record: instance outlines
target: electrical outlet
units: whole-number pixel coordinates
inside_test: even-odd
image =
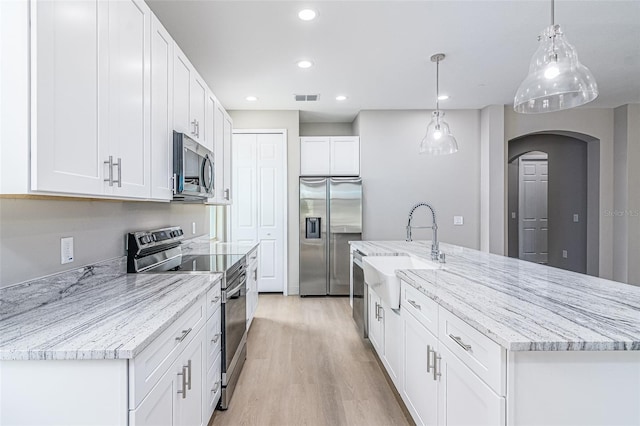
[[[574,223],[578,223],[579,221],[579,216],[578,214],[574,214],[573,217],[573,221]]]
[[[568,254],[567,250],[563,250],[562,252],[562,256],[565,260],[566,259],[568,258]]]
[[[514,219],[516,219],[516,212],[512,212],[511,214],[511,218]]]
[[[61,238],[61,264],[65,264],[70,263],[74,261],[74,254],[73,237],[68,237],[64,238]]]
[[[192,234],[196,234],[196,222],[192,222]]]
[[[456,225],[463,225],[464,223],[464,221],[463,216],[454,216],[454,219],[453,224]]]

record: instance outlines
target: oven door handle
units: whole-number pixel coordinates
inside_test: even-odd
[[[223,296],[222,301],[222,303],[226,303],[228,299],[229,299],[236,294],[241,291],[241,290],[243,286],[241,285],[237,286],[237,287],[230,291],[225,290],[222,295]]]

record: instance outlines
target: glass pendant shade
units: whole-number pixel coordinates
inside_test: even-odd
[[[596,82],[589,69],[579,62],[575,48],[566,41],[559,25],[552,25],[547,27],[539,38],[540,44],[530,63],[529,73],[518,89],[514,101],[514,111],[521,113],[543,113],[568,109],[583,105],[594,100],[598,95],[598,90]]]
[[[443,120],[444,112],[437,110],[432,113],[432,118],[427,127],[427,131],[425,136],[420,143],[419,153],[431,155],[442,155],[454,153],[458,151],[458,146],[455,137],[452,135],[448,124]]]

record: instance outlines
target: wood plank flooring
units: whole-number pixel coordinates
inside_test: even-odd
[[[213,420],[213,426],[234,425],[275,425],[280,426],[297,425],[364,425],[410,425],[369,345],[359,337],[352,317],[348,298],[301,298],[297,296],[259,295],[259,304],[248,338],[248,355],[228,411],[217,411]]]

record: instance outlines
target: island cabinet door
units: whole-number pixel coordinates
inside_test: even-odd
[[[438,381],[435,380],[433,362],[438,346],[438,339],[424,327],[421,323],[405,310],[401,308],[401,316],[403,329],[404,359],[404,368],[401,395],[416,424],[434,426],[438,424]]]
[[[464,364],[457,356],[447,349],[445,345],[441,345],[436,358],[436,366],[438,375],[438,425],[457,426],[467,425],[490,426],[504,426],[506,421],[506,406],[504,397],[499,396]]]
[[[130,426],[171,426],[177,423],[174,418],[175,408],[175,396],[180,383],[171,369],[166,373],[155,386],[139,406],[134,410],[130,411]]]
[[[379,296],[369,287],[368,298],[368,310],[369,314],[368,323],[368,335],[369,339],[381,359],[384,355],[384,315]]]
[[[178,390],[174,395],[177,416],[175,425],[186,426],[203,426],[207,424],[208,419],[205,420],[203,403],[206,390],[204,386],[204,372],[206,355],[205,334],[205,327],[202,327],[197,335],[184,351],[178,359],[174,373],[178,379]]]

